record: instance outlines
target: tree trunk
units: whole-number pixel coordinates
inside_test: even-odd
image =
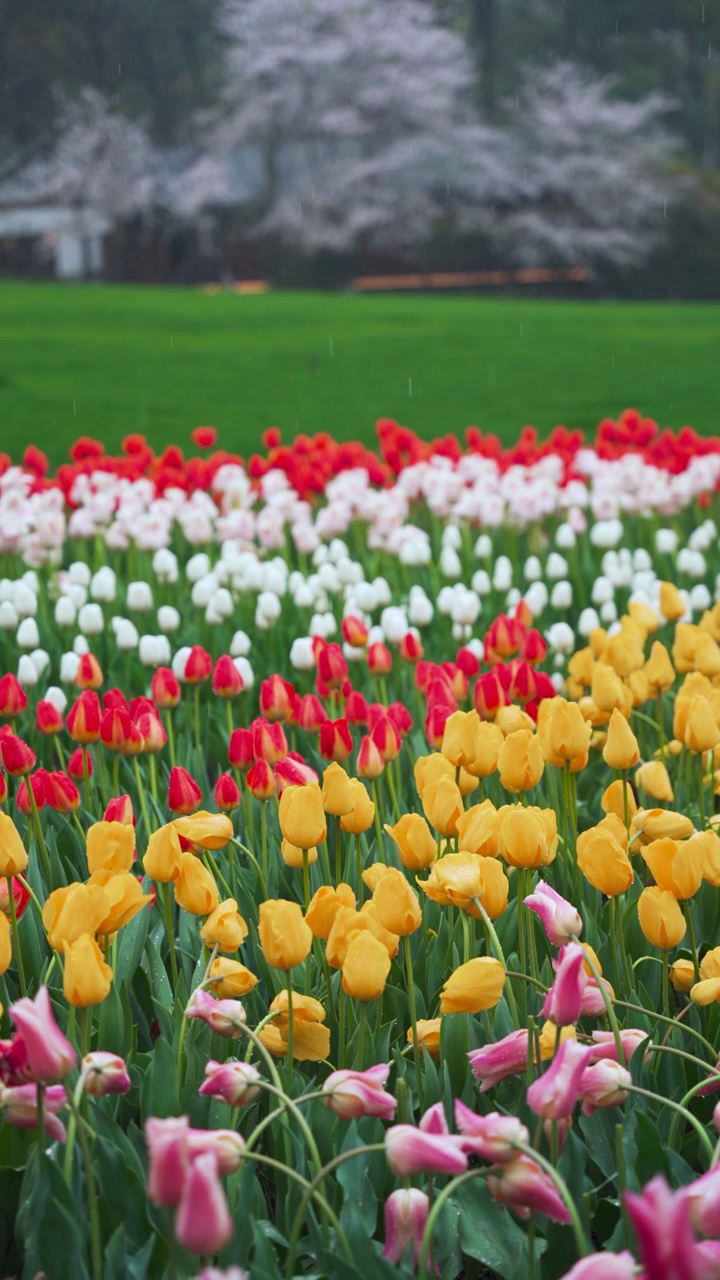
[[[479,95],[481,102],[489,113],[493,111],[496,95],[495,69],[497,50],[497,33],[498,21],[497,0],[468,0],[470,35],[475,53],[476,63],[480,77]]]

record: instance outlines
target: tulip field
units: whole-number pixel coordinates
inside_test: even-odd
[[[32,444],[17,463],[0,457],[0,1276],[22,1280],[368,1280],[414,1275],[426,1280],[720,1280],[720,660],[720,439],[666,430],[630,409],[589,437],[558,427],[544,443],[527,429],[510,449],[478,430],[426,442],[388,418],[377,423],[377,447],[266,430],[260,451],[240,459],[206,426],[157,455],[141,435],[127,436],[118,455],[82,436],[56,471]]]

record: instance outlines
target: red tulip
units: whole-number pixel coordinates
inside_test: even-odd
[[[435,751],[441,751],[446,722],[452,713],[448,707],[437,704],[428,711],[425,723],[425,731],[428,742]]]
[[[97,659],[92,653],[88,652],[81,655],[75,678],[75,685],[82,690],[96,690],[100,688],[103,682],[103,672]]]
[[[54,704],[46,700],[40,700],[37,705],[36,712],[36,729],[45,735],[54,735],[62,730],[64,723],[63,717]]]
[[[10,918],[10,903],[8,891],[8,881],[11,885],[15,904],[15,915],[18,920],[22,917],[30,901],[30,894],[19,876],[0,878],[0,910],[6,917]],[[5,1078],[3,1071],[4,1061],[6,1054],[0,1052],[0,1077],[3,1083],[19,1083],[19,1081],[11,1081]],[[0,1042],[0,1051],[3,1045],[7,1046],[8,1042]]]
[[[247,786],[254,798],[264,801],[268,800],[276,793],[276,782],[272,768],[267,761],[260,759],[253,766],[246,775]]]
[[[54,771],[47,774],[45,781],[45,800],[48,806],[58,813],[65,814],[73,813],[79,806],[80,795],[74,781],[62,771]]]
[[[33,812],[33,807],[28,787],[28,781],[32,789],[36,807],[40,809],[46,805],[46,788],[47,770],[39,769],[34,773],[23,779],[17,791],[16,802],[18,809],[26,816]]]
[[[320,752],[323,758],[340,763],[344,762],[352,752],[353,746],[352,738],[349,728],[345,719],[341,718],[335,721],[327,720],[322,726],[320,732]]]
[[[8,673],[0,679],[0,716],[11,720],[23,712],[27,705],[27,696],[13,673]]]
[[[232,733],[229,744],[228,753],[229,762],[233,768],[246,772],[254,764],[255,757],[252,733],[249,729],[239,728]]]
[[[363,648],[367,643],[369,633],[368,629],[362,621],[353,615],[347,615],[342,622],[342,635],[346,643],[355,648]]]
[[[293,686],[277,674],[273,674],[261,683],[259,697],[260,709],[263,715],[273,721],[288,721],[292,714],[292,697],[295,691]]]
[[[287,785],[306,785],[319,782],[317,773],[308,765],[304,761],[298,753],[290,753],[275,765],[275,774],[278,792],[282,792]]]
[[[72,739],[81,745],[85,745],[98,741],[101,736],[101,716],[100,703],[96,692],[87,690],[79,695],[68,713],[66,720],[66,727]]]
[[[133,728],[137,730],[142,740],[143,745],[142,749],[145,754],[155,754],[164,748],[167,742],[167,733],[157,711],[153,707],[153,713],[145,712],[140,715],[134,723]]]
[[[171,771],[169,780],[168,793],[168,806],[171,811],[179,815],[187,815],[193,813],[200,805],[202,798],[201,788],[188,772],[182,766],[175,766]]]
[[[401,641],[399,649],[400,658],[405,662],[415,663],[423,657],[424,649],[421,640],[411,632],[407,632]]]
[[[299,727],[308,732],[318,733],[322,725],[329,717],[318,697],[313,694],[307,694],[300,701],[300,706],[297,721]]]
[[[114,708],[119,708],[129,712],[130,710],[128,702],[125,696],[120,689],[114,687],[104,692],[102,700],[102,705],[104,710],[110,710]]]
[[[132,802],[130,796],[125,793],[117,797],[112,798],[107,805],[104,815],[104,820],[108,822],[118,822],[128,825],[136,826],[136,820],[133,811]]]
[[[166,667],[160,667],[154,672],[151,682],[151,690],[154,703],[160,710],[170,710],[179,704],[181,697],[181,691],[179,683],[172,670]]]
[[[216,807],[225,812],[230,812],[242,803],[240,790],[234,778],[229,773],[222,773],[215,784],[214,799]]]
[[[120,753],[124,751],[130,740],[132,729],[132,725],[128,711],[118,707],[113,707],[102,713],[100,737],[103,743],[109,750]]]
[[[80,781],[84,780],[84,756],[86,757],[88,778],[92,777],[93,773],[93,767],[92,756],[90,752],[84,752],[81,748],[77,748],[71,755],[68,761],[66,771],[68,775],[76,781]]]
[[[368,705],[366,700],[362,693],[352,690],[346,698],[344,710],[347,723],[353,725],[366,725],[368,721]]]
[[[191,431],[190,437],[194,444],[201,448],[212,448],[217,439],[217,431],[215,427],[211,426],[198,426]]]
[[[317,668],[318,678],[331,690],[341,688],[348,675],[348,669],[347,664],[339,644],[332,643],[326,645],[319,653],[317,661]]]
[[[254,756],[256,760],[264,759],[268,764],[273,765],[288,753],[288,746],[284,731],[279,721],[271,724],[261,716],[252,722],[251,729]]]
[[[368,647],[367,654],[368,667],[372,675],[381,676],[388,674],[392,669],[392,656],[389,650],[385,644],[381,642],[375,642]]]
[[[480,663],[473,651],[466,647],[463,647],[458,650],[456,657],[456,663],[463,672],[466,677],[471,678],[478,674],[480,667]]]
[[[212,657],[201,645],[194,645],[191,649],[185,664],[184,675],[185,681],[189,684],[195,685],[204,682],[210,677],[212,670]]]
[[[372,739],[379,751],[385,763],[389,763],[396,758],[402,748],[402,740],[399,732],[390,716],[386,715],[377,722],[372,731]]]
[[[14,777],[19,777],[28,774],[34,767],[36,763],[36,754],[24,741],[9,731],[0,738],[0,757],[7,773]]]
[[[520,653],[522,658],[531,663],[537,663],[544,660],[547,654],[548,648],[547,644],[542,635],[536,628],[531,628],[523,638],[520,647]]]
[[[405,705],[400,702],[393,702],[387,709],[387,714],[394,724],[401,736],[404,737],[409,733],[413,726],[413,719],[411,714]]]
[[[234,699],[243,691],[244,682],[232,658],[226,654],[218,658],[213,671],[212,682],[213,693],[222,698],[228,700]]]
[[[356,771],[359,777],[369,780],[373,780],[379,777],[384,771],[385,763],[377,746],[370,735],[364,735],[361,741],[356,760]]]
[[[508,704],[508,700],[501,682],[496,671],[494,670],[479,677],[476,683],[474,691],[474,701],[476,709],[481,717],[486,720],[492,720],[499,708]]]

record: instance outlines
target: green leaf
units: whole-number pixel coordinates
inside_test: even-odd
[[[454,1204],[459,1208],[458,1229],[461,1248],[465,1254],[483,1263],[504,1280],[515,1280],[519,1276],[527,1274],[527,1239],[525,1233],[508,1213],[491,1200],[488,1191],[478,1178],[460,1187],[453,1198]],[[535,1244],[536,1257],[540,1256],[547,1245],[542,1238],[536,1237]]]
[[[172,990],[165,967],[158,951],[152,940],[148,937],[145,943],[145,955],[147,972],[149,977],[154,998],[167,1008],[172,1008],[173,1004]]]
[[[148,934],[150,919],[150,910],[144,907],[120,932],[118,948],[118,956],[115,970],[116,982],[126,979],[130,983],[139,964]]]
[[[49,1280],[87,1280],[88,1274],[84,1259],[84,1242],[78,1219],[77,1207],[59,1169],[52,1160],[47,1160],[45,1176],[38,1180],[31,1216],[37,1232],[37,1253],[40,1265]]]
[[[453,1094],[457,1096],[462,1090],[468,1076],[468,1063],[467,1054],[469,1046],[468,1019],[466,1014],[446,1014],[442,1020],[440,1058],[447,1070]]]

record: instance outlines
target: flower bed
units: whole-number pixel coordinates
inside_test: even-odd
[[[270,434],[262,458],[155,456],[138,437],[115,460],[86,440],[53,478],[36,450],[0,474],[0,609],[1,907],[0,1164],[6,1208],[4,1274],[106,1277],[472,1276],[669,1280],[720,1276],[718,1111],[720,847],[714,803],[720,784],[720,561],[714,492],[720,473],[720,445],[685,430],[674,437],[630,413],[602,425],[592,446],[559,429],[546,446],[527,435],[508,452],[470,430],[465,451],[453,439],[426,445],[395,424],[380,424],[380,454],[319,439],[284,447]],[[201,427],[194,443],[209,450],[216,440]]]

